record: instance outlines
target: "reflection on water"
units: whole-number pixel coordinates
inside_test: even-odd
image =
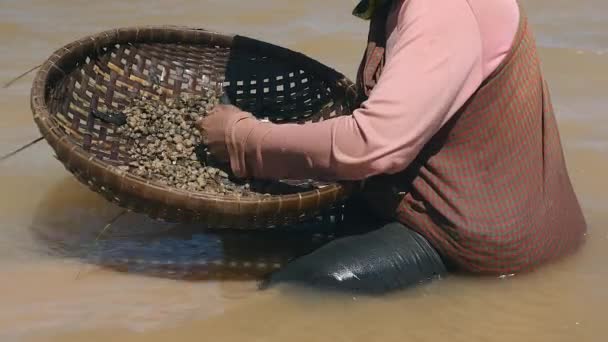
[[[83,341],[109,340],[152,341],[211,339],[225,341],[493,341],[605,341],[607,333],[608,287],[608,183],[605,179],[608,168],[608,121],[605,115],[608,66],[606,31],[607,4],[602,0],[524,0],[540,42],[542,61],[554,98],[570,174],[590,225],[588,242],[577,255],[528,275],[502,279],[483,279],[453,276],[426,286],[381,298],[348,297],[281,289],[258,291],[257,282],[275,266],[327,242],[326,234],[316,235],[309,231],[258,234],[200,231],[197,227],[153,222],[137,214],[123,214],[98,238],[100,231],[122,211],[74,181],[52,156],[48,146],[40,144],[0,166],[0,340]],[[353,77],[365,43],[366,25],[350,16],[351,1],[192,1],[144,1],[0,0],[0,81],[7,80],[46,59],[57,47],[88,34],[112,27],[145,24],[174,24],[204,27],[232,33],[242,33],[301,51]],[[35,138],[38,133],[31,119],[29,104],[30,75],[7,89],[0,89],[0,154]]]
[[[33,216],[34,220],[31,226],[32,233],[52,255],[73,258],[84,262],[128,272],[185,280],[260,280],[295,257],[308,253],[333,238],[333,227],[311,226],[294,227],[289,229],[253,232],[245,231],[205,231],[196,225],[164,223],[152,220],[142,215],[127,213],[121,210],[107,221],[107,207],[83,207],[82,202],[90,195],[86,189],[66,195],[65,188],[73,183],[69,180],[61,183],[45,195]]]

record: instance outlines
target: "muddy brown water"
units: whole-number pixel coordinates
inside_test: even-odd
[[[370,298],[279,289],[257,291],[254,279],[267,268],[273,268],[294,253],[302,253],[322,242],[306,234],[271,238],[234,236],[229,238],[193,232],[191,227],[155,223],[132,213],[120,217],[109,236],[91,244],[104,225],[121,212],[76,182],[53,157],[43,142],[0,165],[0,341],[92,341],[101,340],[160,341],[172,340],[269,341],[599,341],[607,340],[608,280],[608,117],[604,114],[608,99],[608,3],[602,0],[528,0],[523,3],[531,17],[555,103],[569,169],[590,227],[587,244],[575,255],[528,275],[498,279],[450,277],[427,286],[379,298]],[[42,62],[55,48],[88,34],[113,27],[144,24],[179,24],[245,34],[301,51],[353,77],[365,42],[366,26],[349,15],[353,1],[203,1],[152,1],[0,0],[0,81],[4,81]],[[0,89],[0,153],[5,153],[38,136],[28,105],[32,74],[7,89]],[[112,254],[117,264],[115,268],[96,266],[95,259]],[[219,263],[215,272],[201,272],[196,263],[211,260]],[[138,268],[138,260],[157,262],[152,271]],[[170,258],[187,266],[162,263]]]

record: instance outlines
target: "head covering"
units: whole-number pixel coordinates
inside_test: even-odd
[[[362,19],[366,20],[370,20],[374,14],[377,8],[382,6],[391,2],[393,0],[361,0],[355,8],[352,13],[354,15]]]

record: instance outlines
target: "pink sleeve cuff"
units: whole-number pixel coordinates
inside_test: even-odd
[[[263,137],[270,129],[267,124],[259,121],[248,113],[246,116],[241,116],[228,127],[226,134],[226,138],[231,167],[234,174],[240,178],[249,178],[254,176],[256,165],[251,163],[262,163],[262,157],[256,158],[259,154],[261,144]]]

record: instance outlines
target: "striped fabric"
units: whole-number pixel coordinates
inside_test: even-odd
[[[557,125],[547,85],[542,75],[534,38],[530,30],[524,11],[514,45],[509,55],[455,116],[427,145],[409,168],[398,175],[376,177],[367,182],[365,193],[371,207],[397,219],[422,234],[435,246],[445,259],[459,269],[470,272],[492,274],[507,274],[528,271],[544,263],[573,251],[584,239],[586,224],[567,172]],[[373,17],[371,24],[369,46],[359,71],[358,83],[363,98],[369,93],[382,69],[384,36],[371,34],[376,26],[385,26],[381,17]]]

